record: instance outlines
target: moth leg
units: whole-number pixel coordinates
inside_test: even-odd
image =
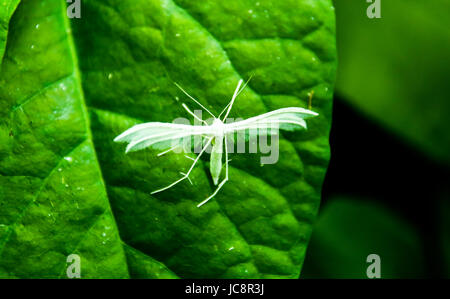
[[[195,161],[195,158],[193,158],[187,155],[185,155],[186,158],[191,160],[194,161]]]
[[[166,190],[172,187],[182,181],[186,179],[189,175],[195,166],[206,149],[210,144],[213,139],[211,136],[205,146],[196,158],[186,174],[182,175],[184,176],[182,177],[171,184],[163,188],[156,190],[150,193],[153,194],[158,193],[162,191]]]
[[[172,151],[178,147],[178,146],[179,145],[175,146],[167,150],[162,152],[157,155],[158,157],[163,155],[171,151]]]
[[[191,185],[193,185],[192,181],[188,175],[187,178]],[[185,175],[187,175],[185,173],[181,172],[180,173],[180,174]]]
[[[203,201],[196,206],[199,207],[200,207],[206,203],[215,196],[218,192],[228,180],[228,161],[229,163],[228,156],[227,139],[226,134],[224,138],[225,146],[225,170],[226,174],[224,180],[221,181],[216,189],[213,194],[212,194],[207,198]]]
[[[206,121],[205,121],[200,118],[188,108],[186,104],[183,103],[182,105],[185,110],[196,119],[206,125],[208,125]]]
[[[186,92],[181,86],[174,82],[175,85],[186,95],[192,100],[196,103],[212,116],[213,116],[214,120],[216,117],[211,112],[198,101]]]

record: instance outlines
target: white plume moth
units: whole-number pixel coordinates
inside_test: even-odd
[[[113,141],[120,142],[128,142],[126,152],[136,151],[149,147],[157,149],[166,150],[157,155],[160,156],[177,148],[182,147],[183,139],[195,136],[200,136],[200,138],[206,138],[206,142],[186,173],[181,173],[182,177],[166,187],[153,191],[152,194],[160,192],[170,188],[182,181],[186,179],[190,180],[189,175],[207,148],[212,144],[212,148],[210,158],[210,171],[213,182],[217,187],[215,191],[207,198],[196,206],[199,207],[214,197],[228,180],[228,158],[227,137],[234,133],[259,134],[263,129],[269,135],[274,135],[278,134],[278,129],[289,130],[296,130],[307,127],[304,119],[318,115],[317,113],[303,108],[295,107],[283,108],[266,113],[240,121],[232,123],[225,123],[226,120],[237,97],[245,87],[247,83],[241,88],[243,81],[240,79],[230,102],[223,110],[217,118],[205,107],[176,84],[181,91],[213,117],[213,121],[211,125],[194,114],[183,102],[182,107],[191,115],[204,125],[191,125],[156,122],[152,122],[135,125],[116,137]],[[225,149],[225,177],[219,184],[219,179],[222,172],[222,154],[223,146]],[[222,119],[221,118],[222,113],[226,113]]]

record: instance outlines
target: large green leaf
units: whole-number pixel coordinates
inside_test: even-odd
[[[447,114],[450,109],[448,75],[450,71],[450,32],[448,28],[450,24],[450,2],[446,0],[423,1],[419,0],[397,0],[381,1],[381,19],[369,19],[366,14],[366,9],[371,4],[364,1],[336,0],[338,39],[339,67],[336,91],[356,107],[424,152],[433,159],[450,165],[450,119]]]
[[[5,50],[8,32],[9,22],[11,17],[20,1],[21,0],[1,0],[0,3],[0,7],[2,7],[0,10],[0,65],[2,60]]]
[[[59,266],[58,275],[65,266],[64,256],[80,246],[72,247],[66,237],[71,231],[70,238],[97,246],[80,252],[81,260],[92,262],[92,274],[98,277],[267,277],[298,277],[320,198],[320,192],[329,157],[328,137],[331,115],[331,102],[335,68],[334,14],[331,1],[228,1],[225,6],[222,1],[141,1],[135,0],[83,1],[82,19],[73,19],[72,26],[77,53],[75,58],[70,30],[64,16],[63,1],[35,1],[22,2],[11,23],[10,39],[2,71],[1,98],[7,112],[2,115],[2,138],[0,167],[3,191],[15,185],[18,191],[5,193],[0,202],[8,202],[5,235],[16,236],[23,227],[48,237],[44,241],[27,232],[28,239],[3,237],[0,265],[2,275],[25,277],[41,275],[55,276],[56,272],[39,264],[31,266],[39,254],[58,254],[62,258],[52,261]],[[277,164],[261,167],[256,154],[232,155],[230,180],[216,197],[202,208],[195,206],[213,191],[206,161],[192,172],[193,187],[187,182],[152,197],[150,192],[178,178],[180,171],[186,171],[191,161],[182,155],[172,154],[162,157],[150,149],[125,155],[123,145],[113,143],[113,137],[134,124],[147,121],[171,121],[185,114],[178,100],[184,97],[172,82],[177,82],[216,114],[226,105],[238,80],[254,77],[233,108],[231,117],[248,117],[281,107],[292,106],[307,107],[307,93],[314,91],[313,107],[321,116],[310,121],[308,131],[287,135],[280,140],[280,158]],[[58,217],[45,231],[33,212]],[[87,205],[96,212],[74,210],[79,220],[69,220],[70,210],[78,201],[79,206]],[[32,122],[18,118],[13,112],[29,107],[28,117],[34,117]],[[10,266],[19,259],[29,263],[18,272]],[[111,230],[109,239],[102,238],[107,225]],[[53,207],[50,202],[47,188],[54,194]],[[37,251],[31,256],[25,252],[31,247]],[[77,148],[83,152],[83,158],[75,156]],[[89,128],[85,113],[86,106],[90,116]],[[107,219],[108,225],[100,223],[98,219]],[[63,157],[73,157],[72,164]],[[23,189],[25,179],[30,187]],[[107,249],[114,252],[96,253]],[[47,94],[54,89],[57,95]]]
[[[74,253],[82,257],[82,277],[128,277],[126,259],[109,204],[89,129],[79,74],[67,19],[64,16],[65,6],[63,1],[41,0],[22,3],[11,21],[8,44],[0,75],[0,225],[0,277],[56,277],[65,274],[67,256]]]
[[[425,272],[424,248],[419,236],[410,225],[400,217],[394,214],[380,204],[359,199],[334,198],[324,207],[315,226],[305,264],[303,275],[307,278],[367,278],[366,272],[369,265],[366,258],[371,254],[377,254],[380,258],[381,278],[414,278],[423,277]]]

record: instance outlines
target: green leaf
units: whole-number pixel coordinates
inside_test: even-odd
[[[338,37],[339,67],[336,91],[356,107],[439,162],[450,163],[450,133],[450,119],[447,114],[450,109],[448,75],[450,71],[450,43],[449,20],[450,2],[445,0],[426,1],[416,0],[397,0],[381,1],[381,19],[369,19],[366,15],[366,10],[370,3],[363,1],[336,1]]]
[[[331,102],[335,70],[334,12],[330,1],[262,1],[250,3],[228,1],[226,7],[219,1],[202,2],[125,0],[83,1],[82,18],[72,20],[76,57],[61,2],[31,0],[21,4],[11,26],[12,36],[2,71],[1,98],[9,99],[2,115],[2,141],[0,167],[3,191],[17,184],[17,191],[9,193],[5,201],[11,218],[31,213],[16,207],[17,202],[31,203],[36,212],[58,216],[51,232],[43,231],[42,235],[56,237],[42,241],[28,234],[29,240],[18,239],[15,244],[5,237],[1,247],[9,256],[0,255],[0,268],[6,275],[24,277],[43,275],[53,276],[55,272],[29,265],[30,273],[24,267],[20,273],[8,266],[20,259],[34,259],[45,251],[38,247],[31,258],[23,250],[19,256],[16,248],[28,248],[43,242],[46,251],[54,253],[62,245],[62,257],[72,251],[64,237],[74,228],[72,236],[97,237],[95,249],[80,252],[83,278],[83,259],[89,259],[93,276],[100,277],[173,278],[177,277],[246,278],[298,277],[319,203],[321,187],[329,158],[328,138],[331,116]],[[157,151],[149,149],[125,155],[123,144],[113,143],[114,137],[134,124],[149,121],[171,121],[186,114],[179,101],[188,101],[172,82],[177,82],[216,115],[227,103],[239,79],[246,79],[253,74],[251,84],[239,97],[232,111],[232,117],[249,117],[278,108],[292,106],[307,107],[307,94],[314,90],[313,109],[321,115],[308,122],[309,131],[285,134],[281,141],[278,164],[260,166],[260,156],[255,154],[232,154],[230,180],[215,198],[201,208],[195,206],[214,191],[206,159],[191,173],[192,185],[185,181],[165,192],[152,196],[150,192],[177,179],[180,171],[186,171],[192,161],[179,154],[157,157]],[[36,94],[41,100],[29,100],[27,106],[40,135],[12,114],[24,99]],[[84,219],[75,222],[80,228],[65,225],[75,203],[96,207],[95,212],[73,212]],[[96,222],[99,214],[108,219],[112,237],[106,244],[101,244],[103,223]],[[110,262],[95,252],[114,248],[115,269],[105,269]],[[83,159],[76,159],[72,149],[86,142]],[[70,113],[75,120],[67,123],[56,122],[61,113]],[[42,37],[31,29],[48,19],[55,22],[41,27]],[[32,216],[26,223],[31,230],[42,230]],[[48,173],[56,175],[54,184],[61,183],[62,174],[70,188],[54,185]],[[21,180],[24,175],[32,176],[30,187],[24,190]],[[49,188],[54,195],[54,212],[47,193],[37,190]],[[55,260],[61,274],[66,261]],[[90,164],[87,169],[72,169],[81,163]],[[7,231],[17,231],[15,227],[4,221]],[[72,168],[58,173],[58,164]],[[56,88],[57,95],[50,96],[45,92]],[[95,273],[95,261],[104,268]],[[100,230],[89,229],[95,222]],[[64,159],[70,153],[72,164]],[[86,120],[86,107],[91,118]],[[42,198],[37,206],[35,197]],[[70,92],[76,93],[76,97],[69,97]],[[72,118],[64,115],[65,122]],[[79,193],[77,187],[86,188]],[[47,117],[48,123],[40,124]]]
[[[142,278],[165,279],[174,279],[178,278],[175,274],[170,271],[166,266],[153,259],[147,255],[129,246],[123,245],[127,256],[127,261],[129,266],[130,272],[131,277],[136,278]]]
[[[418,234],[402,219],[395,215],[382,205],[367,201],[340,198],[336,198],[329,201],[322,211],[314,228],[306,260],[303,274],[305,278],[367,278],[366,271],[370,264],[365,261],[370,254],[376,254],[380,257],[381,278],[419,278],[424,276],[424,270],[423,248]]]
[[[109,204],[99,165],[97,161],[88,122],[88,114],[84,103],[79,73],[77,69],[74,47],[69,31],[68,20],[64,17],[65,9],[64,1],[25,1],[19,7],[12,20],[7,49],[0,72],[0,206],[0,277],[29,277],[52,278],[66,275],[66,257],[71,254],[81,255],[82,277],[128,277],[126,259]]]
[[[21,0],[1,0],[0,3],[0,65],[3,58],[5,50],[8,32],[9,23],[10,19],[12,16],[20,1]]]

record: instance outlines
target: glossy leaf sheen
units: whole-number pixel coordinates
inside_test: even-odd
[[[111,211],[91,137],[87,120],[88,115],[83,99],[80,79],[75,60],[73,43],[69,34],[68,20],[64,16],[64,2],[49,1],[28,1],[19,7],[11,22],[7,51],[3,61],[0,78],[1,117],[0,138],[0,198],[1,202],[0,227],[0,277],[53,277],[66,276],[66,257],[74,252],[82,257],[82,277],[128,277],[125,256]]]
[[[2,60],[5,50],[8,32],[9,22],[11,17],[20,1],[21,0],[1,0],[0,3],[0,65]]]
[[[298,277],[320,198],[320,191],[329,158],[328,138],[331,115],[331,102],[335,70],[334,13],[330,1],[261,1],[247,4],[240,1],[208,1],[143,1],[135,0],[83,1],[82,18],[72,20],[73,41],[64,10],[64,1],[32,1],[21,4],[11,22],[10,38],[0,78],[1,116],[0,140],[1,202],[6,205],[0,233],[0,276],[31,277],[65,275],[66,256],[71,253],[81,254],[82,277],[128,277],[151,278],[202,277],[255,278]],[[178,117],[187,117],[180,103],[186,100],[172,82],[177,82],[216,114],[226,105],[239,79],[247,79],[252,73],[254,79],[237,100],[231,116],[245,118],[279,108],[292,106],[307,107],[307,93],[314,89],[313,109],[321,116],[310,121],[308,131],[286,134],[280,141],[280,158],[277,164],[260,166],[257,154],[235,154],[231,158],[230,180],[213,200],[201,208],[195,206],[214,190],[205,159],[192,173],[193,186],[186,182],[153,197],[150,192],[178,178],[189,166],[191,161],[176,153],[157,158],[156,151],[149,149],[125,155],[124,146],[113,142],[114,137],[134,124],[149,121],[172,121]]]

